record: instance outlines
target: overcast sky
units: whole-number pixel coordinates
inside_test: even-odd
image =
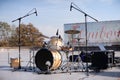
[[[13,23],[12,24],[12,20],[14,20],[25,15],[34,8],[36,8],[38,13],[38,16],[37,16],[34,14],[24,18],[21,22],[25,24],[31,23],[37,28],[45,35],[51,37],[51,36],[55,36],[57,29],[59,29],[59,35],[60,33],[63,38],[64,30],[63,32],[64,24],[69,23],[77,23],[84,22],[84,15],[80,12],[72,8],[72,11],[70,11],[70,6],[71,2],[75,3],[79,8],[91,16],[95,18],[99,21],[105,21],[116,20],[120,20],[120,0],[0,0],[0,21],[3,21],[9,23],[10,25],[15,24],[17,27],[18,25],[18,21],[17,21]],[[95,21],[89,18],[88,17],[88,21],[91,22],[91,21],[93,22]]]

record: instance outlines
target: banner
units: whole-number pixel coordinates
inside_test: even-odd
[[[117,21],[109,21],[93,22],[88,22],[87,25],[87,38],[88,46],[95,46],[99,44],[102,44],[106,46],[116,45],[120,45],[120,20],[115,20]],[[68,41],[71,42],[71,44],[78,45],[85,45],[86,43],[86,39],[85,32],[86,34],[85,28],[85,24],[83,23],[72,23],[70,24],[64,24],[64,31],[71,30],[79,30],[80,32],[78,34],[70,34],[65,33],[64,36],[65,45]],[[80,39],[80,41],[76,40],[79,39]],[[73,35],[73,39],[72,36],[72,35]]]

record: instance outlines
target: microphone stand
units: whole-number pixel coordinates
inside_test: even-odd
[[[87,40],[87,16],[96,21],[96,22],[98,22],[98,20],[92,17],[83,11],[75,4],[73,2],[71,3],[70,10],[71,11],[72,8],[76,9],[78,11],[84,14],[84,17],[85,17],[86,56],[88,56],[88,53],[87,53],[88,40]],[[89,74],[88,74],[89,71],[88,71],[88,62],[86,62],[86,67],[87,67],[86,69],[86,72],[87,72],[87,76],[89,76]],[[75,7],[75,6],[77,6]],[[73,5],[72,4],[73,4]],[[74,5],[74,6],[73,6]]]
[[[36,10],[35,12],[26,14],[25,16],[21,17],[18,18],[12,21],[13,22],[17,21],[18,19],[19,23],[19,39],[18,43],[19,47],[19,65],[18,69],[21,69],[21,61],[20,63],[21,55],[20,56],[21,48],[21,42],[20,38],[21,38],[20,32],[20,28],[21,20],[26,17],[36,13]]]

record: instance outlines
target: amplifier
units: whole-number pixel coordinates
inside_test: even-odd
[[[99,69],[105,69],[109,67],[112,67],[114,63],[114,51],[92,51],[91,62],[92,63],[91,67],[95,67]]]

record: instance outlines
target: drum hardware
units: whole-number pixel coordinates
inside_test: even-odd
[[[25,71],[29,70],[33,70],[31,71],[35,72],[35,55],[34,48],[32,48],[30,51],[30,53],[29,58],[30,58],[25,68]],[[31,50],[33,51],[33,55],[31,55]],[[32,66],[31,64],[32,62]]]
[[[80,33],[80,31],[78,30],[66,30],[65,33],[67,34],[71,34],[72,40],[71,39],[72,45],[72,49],[73,49],[73,35],[76,34]],[[73,50],[72,51],[72,61],[70,65],[70,71],[73,67],[74,69],[74,63],[73,65],[74,61],[73,63],[73,57],[74,53],[73,55]],[[68,60],[69,60],[69,59],[68,58]]]
[[[45,41],[42,46],[44,48],[48,48],[48,45]]]
[[[77,69],[82,69],[82,72],[85,68],[84,65],[80,57],[80,55],[73,55],[73,61],[76,65],[74,68]],[[71,62],[72,60],[72,55],[70,56],[69,57],[69,62]]]
[[[69,61],[69,55],[68,57],[69,51],[66,51],[67,63],[67,71],[68,73],[70,69],[71,71],[71,65]],[[71,72],[70,73],[71,75]]]
[[[51,62],[50,61],[46,61],[45,66],[46,64],[47,68],[46,74],[50,74],[51,73],[50,70]]]
[[[64,51],[66,55],[66,63],[59,68],[63,71],[66,70],[64,71],[71,74],[72,65],[70,61],[69,63],[69,52],[71,51],[67,50],[64,50]]]
[[[38,49],[34,46],[35,44],[33,42],[36,40],[33,38],[31,38],[31,41],[33,44],[33,47],[31,48],[29,54],[30,52],[29,56],[29,60],[25,68],[25,71],[30,70],[34,71],[35,73],[35,50]],[[49,38],[49,37],[39,33],[32,33],[40,36],[39,37],[38,39],[42,38],[41,37],[45,38]],[[45,41],[42,47],[46,47],[47,43]],[[31,54],[32,54],[32,55],[31,56]]]
[[[71,34],[72,36],[72,50],[73,48],[73,35],[76,34],[80,33],[80,31],[78,30],[66,30],[65,33],[67,34]],[[73,54],[73,49],[72,51],[72,56]],[[72,62],[73,60],[73,55],[72,57]]]
[[[57,36],[56,48],[57,49],[60,48],[60,45],[58,45],[58,40],[60,40],[58,39],[62,40],[60,36],[57,35]],[[58,48],[57,47],[58,46]]]
[[[59,30],[58,28],[56,34],[57,38],[56,47],[57,50],[61,50],[59,49],[60,47],[61,46],[63,45],[60,45],[58,43],[59,40],[63,41],[62,40],[61,35],[59,35]]]
[[[66,56],[66,60],[67,58],[66,62],[68,62],[61,67],[62,72],[64,70],[66,70],[67,73],[68,71],[71,75],[71,71],[70,71],[72,67],[71,68],[71,63],[69,61],[69,55],[70,51],[72,51],[73,50],[71,46],[70,47],[69,43],[68,41],[67,46],[63,46],[62,45],[61,50],[65,52]]]
[[[78,43],[78,54],[76,59],[78,59],[78,66],[79,68],[81,63],[82,65],[82,72],[84,68],[85,70],[84,65],[81,58],[79,54],[80,52],[80,40],[85,38],[74,38],[77,39]]]

